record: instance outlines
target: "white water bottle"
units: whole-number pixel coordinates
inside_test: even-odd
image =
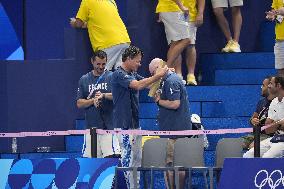
[[[18,138],[14,137],[12,139],[12,147],[11,145],[12,149],[12,153],[17,153],[17,139]]]

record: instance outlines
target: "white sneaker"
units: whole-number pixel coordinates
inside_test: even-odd
[[[230,51],[230,47],[233,42],[233,40],[232,40],[228,41],[228,43],[226,45],[222,50],[222,52],[224,52],[228,53]]]
[[[235,41],[232,41],[232,42],[229,48],[229,52],[238,53],[242,52],[241,51],[239,43]]]

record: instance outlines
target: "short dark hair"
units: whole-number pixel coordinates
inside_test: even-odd
[[[92,57],[91,58],[93,62],[97,56],[98,58],[102,59],[105,59],[105,57],[107,61],[107,56],[106,52],[105,52],[101,50],[98,50],[94,52]]]
[[[122,55],[122,61],[125,62],[127,58],[131,58],[132,59],[136,57],[136,56],[140,54],[143,58],[143,51],[138,48],[139,47],[134,46],[130,46],[126,49],[125,50]]]
[[[270,82],[272,78],[273,77],[275,76],[273,76],[267,76],[263,79],[266,80],[267,78]]]
[[[280,84],[282,89],[284,89],[284,76],[280,75],[276,76],[275,77],[275,84],[279,83]]]

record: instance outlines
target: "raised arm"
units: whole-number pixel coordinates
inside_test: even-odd
[[[166,66],[163,68],[158,68],[155,74],[155,75],[152,76],[138,81],[139,80],[134,80],[130,82],[129,87],[136,90],[141,90],[149,86],[153,83],[157,81],[163,77],[167,72],[168,71],[168,67]]]
[[[203,23],[203,17],[205,6],[205,0],[197,0],[197,11],[198,11],[195,23],[197,27],[198,26],[201,26]]]
[[[173,1],[177,4],[181,11],[188,15],[189,13],[189,12],[188,8],[184,6],[181,0],[171,0]]]

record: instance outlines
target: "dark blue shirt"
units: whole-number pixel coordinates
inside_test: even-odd
[[[265,122],[268,116],[268,112],[271,101],[270,102],[267,98],[263,98],[260,100],[259,101],[257,105],[256,110],[255,112],[258,113],[258,118],[261,120],[260,123],[262,126],[265,125]]]
[[[108,71],[106,71],[100,76],[96,76],[91,72],[88,73],[82,76],[79,81],[79,85],[77,95],[77,100],[80,99],[87,99],[90,93],[93,88],[95,89],[91,97],[92,99],[95,95],[95,93],[99,91],[103,93],[111,93],[111,80],[112,72]],[[93,105],[89,106],[90,107],[85,108],[85,116],[87,128],[96,127],[102,129],[113,129],[112,120],[113,112],[113,104],[111,100],[103,99],[102,104],[101,102],[101,107],[97,108]]]
[[[173,73],[168,73],[164,78],[161,83],[161,99],[164,100],[168,100],[172,101],[176,100],[180,100],[180,105],[178,109],[170,109],[160,106],[159,105],[159,110],[158,121],[160,130],[176,131],[183,130],[188,130],[192,129],[190,118],[189,104],[187,92],[185,87],[182,81],[178,76],[177,74]]]
[[[114,128],[131,129],[135,129],[139,128],[139,120],[138,116],[139,102],[138,103],[139,97],[139,92],[136,90],[130,88],[129,86],[131,81],[135,80],[139,80],[143,79],[143,77],[134,72],[129,73],[120,67],[113,73],[112,80],[112,89],[114,109],[113,110],[113,122]]]

